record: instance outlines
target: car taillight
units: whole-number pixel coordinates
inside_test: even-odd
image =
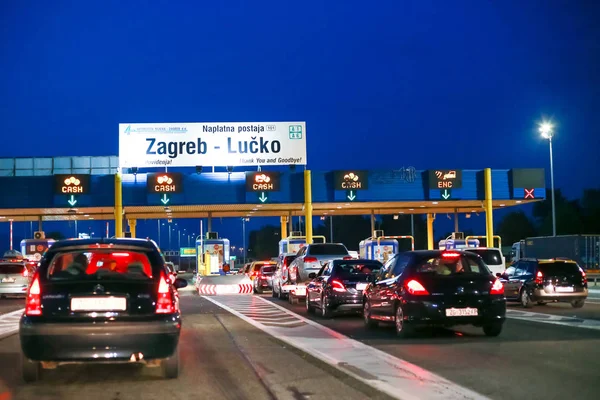
[[[28,267],[24,267],[22,274],[23,277],[27,277],[29,276],[29,272],[27,268]]]
[[[461,256],[461,254],[460,253],[452,252],[444,252],[440,255],[444,258],[457,258]]]
[[[156,314],[169,314],[175,312],[175,308],[172,294],[164,276],[161,273],[158,289],[158,297],[156,305]]]
[[[500,295],[504,294],[504,287],[502,283],[499,279],[496,279],[493,284],[490,290],[490,294],[495,295]]]
[[[26,300],[26,304],[25,315],[30,316],[37,316],[42,315],[41,298],[41,290],[37,274],[34,278],[32,283],[28,290]]]
[[[307,263],[316,263],[318,261],[316,257],[304,257],[304,262]]]
[[[333,290],[337,292],[345,292],[346,290],[346,289],[345,285],[341,282],[337,280],[332,280],[331,285]]]
[[[541,271],[538,271],[536,275],[535,282],[537,284],[543,284],[543,275]]]
[[[408,292],[413,295],[429,295],[429,292],[423,287],[421,283],[416,280],[412,279],[405,284],[405,287]]]
[[[586,284],[587,283],[587,279],[585,271],[579,267],[580,273],[581,271],[582,279],[583,284]]]
[[[343,257],[343,260],[351,260],[354,258],[351,256],[347,256]]]

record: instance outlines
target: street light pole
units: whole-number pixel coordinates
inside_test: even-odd
[[[539,130],[543,138],[548,139],[549,143],[550,162],[551,184],[552,215],[552,222],[553,236],[557,236],[556,225],[556,213],[555,192],[554,185],[553,162],[553,146],[552,148],[553,130],[554,126],[549,122],[542,122],[539,127]]]

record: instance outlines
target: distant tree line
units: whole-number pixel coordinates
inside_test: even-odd
[[[572,200],[566,199],[560,190],[555,190],[557,227],[557,234],[600,234],[600,189],[586,189],[580,199]],[[552,235],[551,192],[547,190],[547,200],[534,203],[532,215],[528,216],[524,211],[515,211],[506,215],[495,227],[495,234],[500,235],[505,246],[509,246],[513,243],[527,237]],[[325,236],[327,241],[331,241],[331,231],[333,234],[333,241],[343,243],[351,250],[358,250],[360,241],[368,237],[371,230],[370,217],[358,215],[325,217],[321,225],[315,226],[313,234]],[[250,232],[248,251],[248,257],[254,259],[270,258],[278,253],[278,243],[281,239],[279,226],[269,225]],[[411,215],[384,215],[377,218],[376,229],[383,230],[385,235],[398,236],[411,234]],[[415,248],[422,249],[427,248],[427,238],[426,217],[422,215],[414,215]],[[401,250],[410,250],[410,240],[398,240]],[[451,231],[440,235],[436,233],[436,242],[450,235]],[[461,230],[466,235],[476,235],[471,229]]]

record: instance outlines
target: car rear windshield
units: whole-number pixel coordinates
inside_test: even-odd
[[[316,256],[323,255],[338,255],[345,256],[349,255],[348,251],[344,245],[338,244],[319,244],[310,246],[308,254]]]
[[[57,252],[48,263],[47,274],[49,280],[73,280],[106,279],[151,280],[154,273],[149,255],[144,251],[112,249],[90,249],[71,251]]]
[[[473,256],[467,257],[460,255],[460,253],[450,253],[452,254],[432,257],[426,257],[416,261],[416,273],[441,275],[441,276],[461,274],[482,274],[489,275],[490,271],[481,260]]]
[[[335,268],[336,268],[335,273],[345,276],[372,274],[376,273],[384,266],[378,262],[352,261],[347,262],[336,263]]]
[[[22,264],[12,263],[2,263],[4,264],[0,264],[0,274],[21,274],[23,271],[24,267]]]
[[[482,257],[483,261],[488,265],[498,265],[502,264],[502,259],[501,254],[499,250],[491,249],[470,249],[466,251],[477,254]]]
[[[557,262],[547,262],[549,263],[541,262],[539,264],[539,269],[542,273],[546,275],[555,276],[565,274],[581,274],[580,268],[576,263],[556,261]]]
[[[275,266],[275,263],[271,262],[256,262],[253,267],[253,271],[258,271],[264,266]]]
[[[266,266],[261,269],[262,273],[271,274],[269,273],[274,273],[276,269],[275,266]]]

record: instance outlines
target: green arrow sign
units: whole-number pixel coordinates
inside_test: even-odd
[[[268,198],[265,194],[265,192],[261,192],[261,194],[259,198],[259,199],[261,202],[262,203],[266,202]]]
[[[444,189],[444,191],[440,191],[441,195],[441,198],[445,200],[449,200],[451,197],[451,191],[447,189]]]
[[[349,191],[348,191],[347,195],[347,199],[350,201],[354,201],[356,198],[355,191],[351,190]]]
[[[170,200],[167,195],[168,194],[164,194],[162,198],[161,197],[161,201],[165,206]]]
[[[71,195],[69,200],[68,201],[68,202],[72,208],[77,202],[77,201],[74,196],[75,195]]]

